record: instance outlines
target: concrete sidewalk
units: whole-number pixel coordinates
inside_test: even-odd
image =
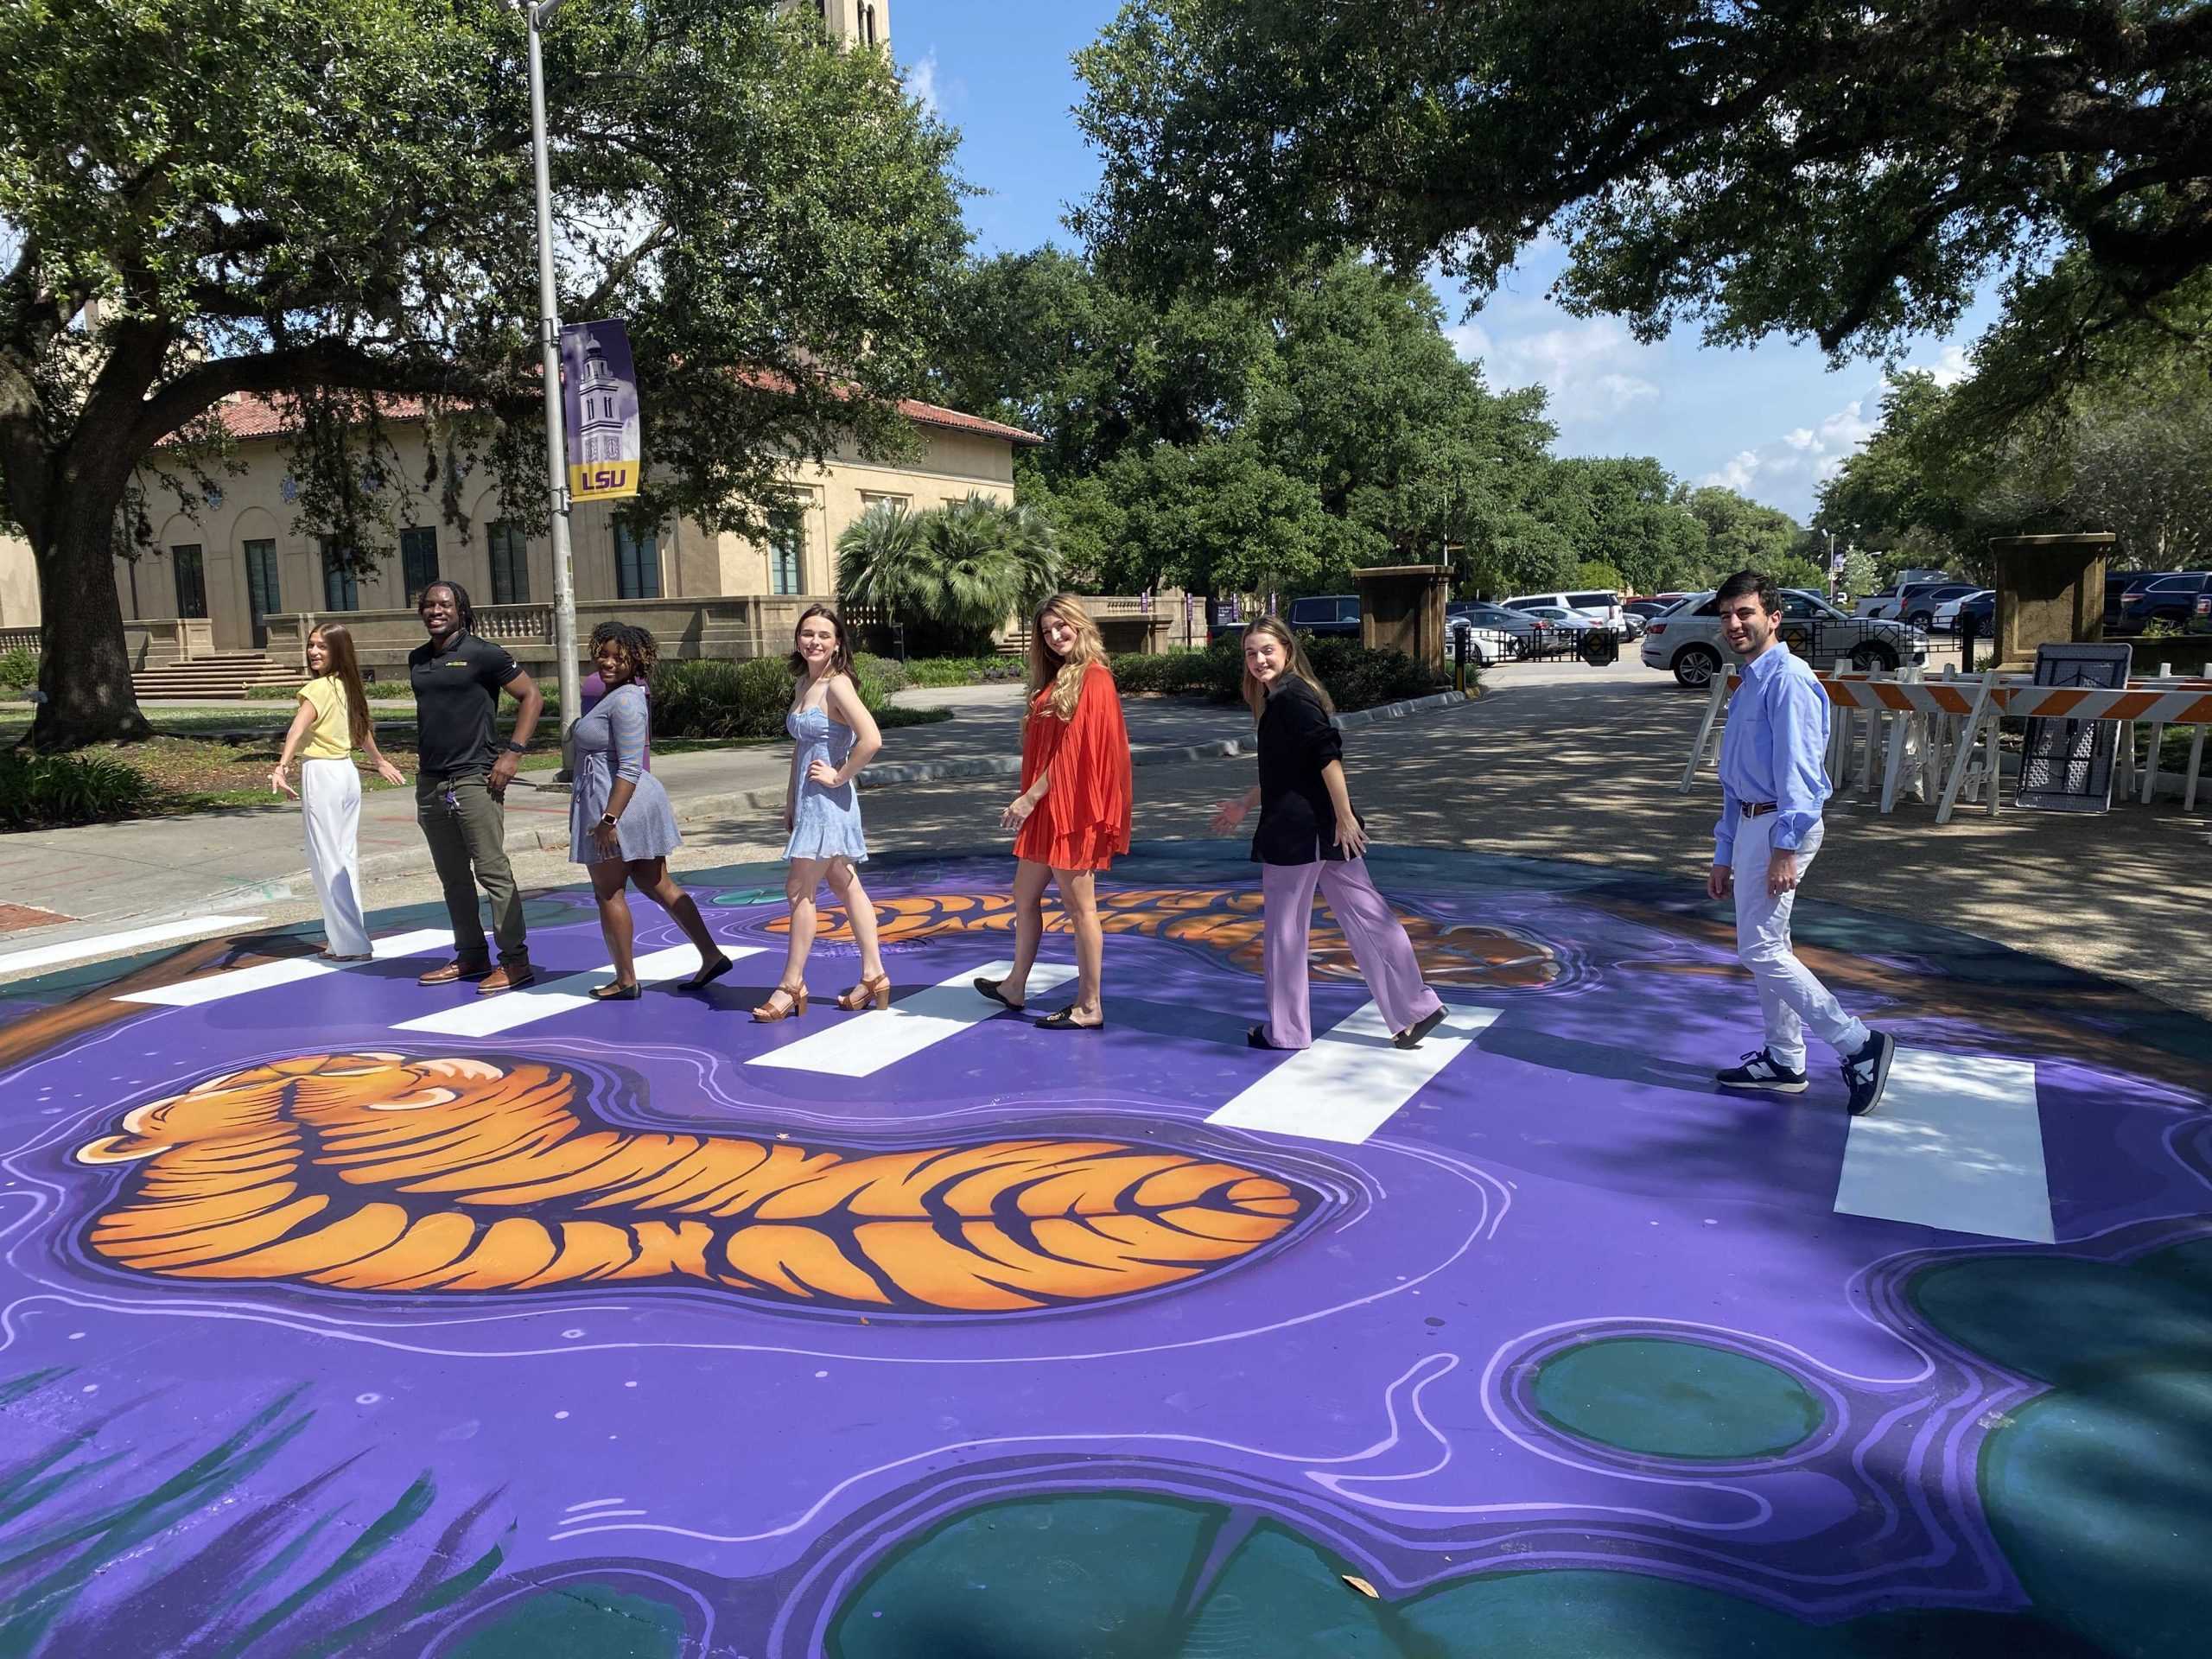
[[[40,907],[73,918],[0,938],[0,974],[10,951],[191,916],[312,897],[297,806],[295,803],[0,836],[0,901]],[[1015,683],[900,692],[900,704],[951,708],[952,721],[887,731],[883,758],[861,775],[863,787],[1000,779],[1018,777],[1022,691]],[[716,836],[779,842],[791,749],[777,745],[656,755],[652,764],[681,823],[710,826]],[[1231,755],[1250,747],[1253,722],[1242,706],[1137,698],[1125,705],[1135,762],[1147,766]],[[359,842],[365,883],[430,871],[411,788],[368,791],[362,797]],[[549,764],[520,772],[506,798],[507,847],[512,853],[569,852],[570,794]],[[1421,715],[1461,701],[1451,695],[1346,716],[1348,724]]]

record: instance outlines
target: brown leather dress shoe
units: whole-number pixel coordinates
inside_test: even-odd
[[[451,983],[457,981],[482,978],[493,970],[489,961],[472,963],[465,959],[457,958],[418,976],[417,983],[425,986]]]
[[[529,986],[535,982],[534,969],[528,963],[513,964],[501,963],[477,985],[476,995],[483,995]]]

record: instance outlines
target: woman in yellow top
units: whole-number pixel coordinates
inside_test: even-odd
[[[311,631],[305,651],[312,677],[297,693],[301,702],[270,778],[271,788],[302,799],[308,866],[324,912],[327,942],[321,955],[334,961],[366,961],[372,953],[361,900],[358,849],[360,782],[353,753],[361,749],[388,784],[403,785],[405,778],[377,748],[353,643],[343,625],[326,624]],[[296,751],[301,754],[301,787],[295,791],[287,775]]]

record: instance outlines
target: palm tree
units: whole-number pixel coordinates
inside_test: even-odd
[[[880,605],[909,628],[925,647],[963,654],[990,650],[992,636],[1006,621],[1023,591],[1024,572],[991,517],[964,510],[965,504],[915,515],[893,504],[878,504],[853,522],[838,539],[840,589],[849,604]]]

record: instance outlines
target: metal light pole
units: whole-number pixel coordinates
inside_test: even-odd
[[[560,324],[556,292],[544,86],[541,45],[542,29],[563,0],[524,1],[528,22],[528,50],[540,296],[540,326],[550,506],[550,537],[555,586],[554,633],[563,734],[580,717],[581,694],[576,640],[559,352]]]

